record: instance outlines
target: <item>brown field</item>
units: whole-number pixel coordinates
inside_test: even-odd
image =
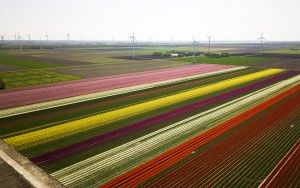
[[[96,77],[113,75],[130,73],[144,71],[155,70],[160,69],[177,67],[187,65],[191,63],[173,62],[166,60],[130,60],[132,61],[113,63],[100,64],[96,64],[81,66],[69,67],[65,67],[54,69],[55,72],[59,72],[78,76],[85,78]]]
[[[58,65],[67,66],[77,66],[85,64],[90,65],[88,64],[92,64],[92,63],[76,61],[72,60],[59,59],[46,57],[38,57],[27,55],[18,55],[17,58],[20,59],[34,61],[45,62]]]
[[[1,64],[0,65],[0,74],[1,72],[16,71],[21,70],[21,68],[9,65]]]
[[[282,58],[277,58],[269,62],[264,62],[256,64],[253,64],[253,66],[263,68],[276,68],[292,70],[300,71],[300,59],[296,59]]]

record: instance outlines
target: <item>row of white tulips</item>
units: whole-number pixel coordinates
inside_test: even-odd
[[[251,106],[255,105],[296,84],[300,82],[300,75],[284,81],[283,81],[240,98],[232,101],[220,106],[197,115],[181,121],[147,135],[125,144],[75,164],[53,173],[51,174],[57,178],[66,186],[81,186],[98,176],[100,183],[106,182],[110,179],[152,158],[159,153],[195,135],[202,131],[216,125],[216,122],[220,122],[232,117]],[[179,140],[178,138],[183,138]]]

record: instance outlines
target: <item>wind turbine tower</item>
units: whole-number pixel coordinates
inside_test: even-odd
[[[208,40],[208,45],[209,45],[208,50],[209,54],[211,50],[211,40],[212,36],[207,36]]]
[[[128,37],[132,39],[132,53],[131,51],[132,58],[135,58],[135,52],[134,54],[135,50],[135,38],[136,40],[135,35],[133,32],[132,36]]]
[[[260,37],[257,39],[260,40],[260,47],[259,54],[262,54],[263,46],[263,40],[266,40],[263,35],[263,33],[261,33]]]
[[[66,36],[67,36],[67,42],[69,45],[70,39],[70,34],[68,32]]]
[[[5,38],[2,34],[0,37],[1,37],[2,49],[4,49],[4,38]]]
[[[47,44],[49,41],[49,35],[47,33],[44,35],[46,38]]]
[[[193,43],[192,41],[193,47],[193,63],[196,63],[195,55],[196,53],[196,42],[194,38],[194,35],[193,38]]]
[[[17,34],[15,34],[13,35],[15,42],[17,42]]]
[[[23,49],[22,45],[22,41],[20,40],[22,40],[22,36],[18,34],[18,37],[17,38],[20,43],[20,48],[21,52]]]
[[[29,50],[30,47],[31,35],[30,34],[26,35],[28,36],[28,39],[27,44]]]
[[[16,47],[17,50],[18,47],[18,39],[17,41],[18,35],[16,34],[13,35],[14,39],[14,43]],[[13,47],[14,47],[14,46],[13,45]]]

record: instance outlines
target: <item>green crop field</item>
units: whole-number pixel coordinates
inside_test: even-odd
[[[273,58],[259,57],[254,57],[238,56],[234,56],[218,58],[212,58],[199,56],[195,58],[197,63],[219,64],[228,65],[252,65],[250,64],[265,62],[273,60],[271,59]],[[188,62],[192,62],[193,61],[193,57],[184,57],[180,58],[171,58],[171,60],[178,61]]]
[[[5,88],[10,89],[8,88],[25,87],[23,86],[37,85],[49,83],[50,83],[73,80],[79,79],[79,77],[49,71],[39,70],[31,70],[27,71],[11,72],[0,73],[0,77],[5,84]]]

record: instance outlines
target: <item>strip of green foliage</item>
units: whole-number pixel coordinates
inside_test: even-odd
[[[153,54],[151,55],[158,57],[173,57],[171,56],[176,55],[178,57],[185,57],[194,56],[192,55],[198,56],[202,56],[214,58],[227,57],[228,57],[231,55],[227,52],[223,52],[219,53],[213,52],[207,52],[195,51],[195,55],[194,53],[193,51],[185,50],[184,51],[180,50],[171,50],[169,51],[165,51],[153,52]]]
[[[79,79],[79,77],[71,75],[69,75],[61,73],[54,72],[41,70],[30,70],[30,71],[10,72],[0,73],[0,78],[2,78],[2,82],[5,84],[5,88],[10,89],[8,88],[12,88],[23,87],[33,85],[37,85],[56,82],[74,80]],[[0,82],[0,88],[1,86],[1,80]]]
[[[195,58],[195,62],[198,63],[216,64],[231,65],[237,65],[241,66],[248,65],[246,66],[251,65],[255,63],[259,63],[269,61],[273,60],[271,59],[273,58],[262,57],[258,57],[240,56],[234,56],[226,57],[214,58],[202,56],[196,56]],[[193,57],[180,57],[178,58],[171,58],[171,60],[178,61],[191,62],[193,61]]]

